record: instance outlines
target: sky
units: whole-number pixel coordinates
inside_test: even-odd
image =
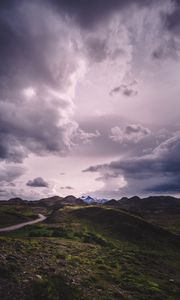
[[[180,0],[175,0],[76,0],[0,0],[0,200],[15,197],[31,200],[57,195],[64,196],[71,194],[76,196],[89,195],[99,198],[118,199],[124,196],[168,194],[178,196],[180,192],[180,23]]]

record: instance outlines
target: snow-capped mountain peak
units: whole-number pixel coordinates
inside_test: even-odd
[[[101,204],[105,203],[105,202],[109,200],[105,199],[100,199],[94,198],[90,196],[82,196],[81,198],[85,203],[90,204],[96,203]]]

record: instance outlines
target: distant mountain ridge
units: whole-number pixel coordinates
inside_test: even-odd
[[[110,200],[105,203],[107,205],[111,206],[115,206],[119,208],[134,212],[139,212],[143,211],[152,212],[156,211],[158,212],[167,210],[171,210],[180,209],[180,199],[170,196],[150,196],[145,198],[141,198],[137,196],[132,196],[134,197],[128,198],[124,197],[119,200]]]
[[[72,195],[69,195],[65,197],[61,197],[56,195],[51,197],[43,198],[39,200],[28,201],[17,197],[4,201],[0,201],[1,204],[5,204],[22,205],[24,204],[29,205],[33,204],[47,206],[47,207],[51,206],[55,206],[60,207],[64,205],[103,205],[115,207],[121,209],[123,209],[134,212],[142,212],[140,211],[155,212],[176,210],[180,211],[180,199],[170,196],[150,196],[145,198],[141,198],[137,196],[134,196],[130,198],[124,197],[119,200],[112,199],[108,200],[103,198],[101,199],[94,198],[90,196],[83,196],[79,198]]]
[[[80,205],[84,204],[84,201],[83,200],[72,195],[67,195],[69,196],[63,197],[55,196],[47,198],[40,199],[39,202],[41,202],[41,204],[45,204],[48,205],[48,206],[61,204],[62,205]]]

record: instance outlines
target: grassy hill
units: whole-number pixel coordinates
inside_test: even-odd
[[[177,234],[180,234],[180,199],[174,197],[168,196],[152,196],[145,198],[140,198],[136,196],[130,198],[125,197],[118,201],[114,200],[111,200],[106,203],[105,206],[111,207],[126,211],[132,214],[139,216],[152,223],[169,230],[170,231]]]
[[[60,208],[56,207],[46,207],[46,214],[48,218],[43,223],[25,227],[17,231],[1,234],[0,239],[1,252],[0,257],[0,298],[4,300],[42,300],[68,300],[85,299],[90,300],[94,299],[111,300],[117,299],[128,300],[179,300],[180,290],[180,263],[179,236],[173,233],[147,221],[139,216],[118,209],[105,206],[86,206],[74,205],[65,205]],[[34,214],[37,210],[37,204],[29,208]],[[38,206],[38,212],[44,212],[44,207]]]
[[[30,208],[29,207],[22,204],[11,204],[7,203],[3,205],[0,205],[0,228],[24,222],[29,221],[36,218],[36,213]]]
[[[148,243],[152,244],[154,243],[166,241],[174,241],[175,243],[179,243],[179,238],[167,231],[144,220],[144,219],[126,212],[111,208],[97,207],[93,207],[83,208],[73,211],[73,215],[77,216],[79,218],[90,222],[95,226],[101,230],[103,230],[108,233],[115,238],[126,241],[130,242],[147,244]]]

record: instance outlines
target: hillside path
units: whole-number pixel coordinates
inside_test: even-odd
[[[28,222],[21,223],[14,225],[2,228],[0,228],[0,232],[4,232],[13,231],[21,228],[27,225],[32,225],[43,221],[47,218],[44,215],[40,214],[38,214],[38,218],[32,221],[28,221]]]

